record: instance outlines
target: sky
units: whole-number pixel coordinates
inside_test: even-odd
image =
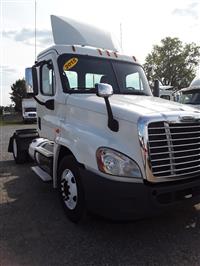
[[[0,104],[5,106],[11,104],[10,96],[11,86],[17,79],[24,77],[24,68],[34,65],[35,57],[35,42],[34,38],[35,34],[35,2],[36,4],[36,21],[37,37],[36,41],[37,45],[36,52],[37,54],[44,49],[53,44],[50,20],[50,14],[62,16],[85,22],[111,32],[120,42],[120,23],[122,30],[122,46],[125,54],[134,55],[143,64],[146,57],[152,50],[154,44],[160,44],[160,40],[168,36],[173,37],[178,37],[182,42],[187,43],[193,42],[200,46],[200,0],[171,0],[165,1],[153,0],[149,1],[145,0],[122,0],[124,1],[104,0],[99,1],[93,0],[71,0],[73,1],[64,0],[0,0]]]

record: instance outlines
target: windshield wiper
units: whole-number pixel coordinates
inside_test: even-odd
[[[132,91],[123,91],[122,94],[135,95],[143,95],[148,96],[150,95],[146,93],[141,91],[134,90]]]
[[[78,87],[75,87],[68,89],[69,93],[96,93],[97,92],[96,88],[92,88]]]
[[[147,94],[143,91],[137,89],[133,87],[129,86],[130,87],[126,87],[126,89],[121,93],[126,94],[140,95],[144,95],[148,96],[148,94]]]
[[[71,94],[76,93],[97,93],[97,92],[96,88],[92,88],[78,87],[74,87],[72,88],[71,88],[67,91]],[[148,96],[150,95],[146,93],[138,90],[133,89],[131,92],[131,90],[127,90],[123,91],[120,93],[119,94],[130,95],[143,95]],[[118,94],[114,92],[113,94]]]
[[[187,103],[183,103],[186,104],[199,105],[200,103],[192,102],[185,102]]]

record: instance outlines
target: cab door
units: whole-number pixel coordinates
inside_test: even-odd
[[[39,87],[38,102],[37,110],[38,114],[38,127],[40,135],[40,136],[53,140],[54,136],[54,133],[53,128],[54,130],[56,124],[55,109],[55,102],[56,84],[54,67],[53,62],[50,58],[46,58],[41,65],[39,69],[39,77],[40,82]]]

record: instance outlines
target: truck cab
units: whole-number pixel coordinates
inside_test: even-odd
[[[22,113],[23,121],[24,123],[31,122],[36,122],[37,120],[36,103],[34,99],[30,98],[23,98],[22,101]]]
[[[200,109],[200,79],[197,75],[197,77],[195,77],[188,88],[184,88],[182,89],[178,92],[179,96],[179,101],[180,103],[189,105],[194,107],[198,109]]]
[[[16,132],[10,140],[9,151],[13,152],[16,162],[25,162],[27,157],[19,158],[24,153],[36,161],[37,165],[31,169],[45,181],[52,180],[54,188],[58,189],[61,201],[68,218],[75,222],[79,221],[88,209],[94,212],[113,219],[133,219],[188,202],[192,204],[199,202],[200,198],[200,166],[199,162],[200,134],[200,112],[188,106],[154,97],[151,92],[149,85],[142,67],[133,56],[127,56],[118,52],[108,34],[70,20],[53,16],[52,23],[55,45],[40,53],[35,64],[32,68],[33,88],[33,94],[37,103],[38,123],[38,131]],[[28,145],[21,145],[26,138]],[[62,26],[63,30],[58,30]]]

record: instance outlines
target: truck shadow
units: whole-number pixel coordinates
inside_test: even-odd
[[[16,166],[12,160],[7,162],[0,162],[0,186],[1,190],[0,199],[0,230],[1,234],[0,247],[0,257],[1,265],[103,265],[193,265],[197,265],[200,258],[199,252],[200,236],[200,221],[199,206],[181,209],[164,215],[131,222],[114,222],[97,217],[93,215],[89,215],[85,221],[76,225],[68,221],[63,212],[55,190],[50,183],[46,184],[39,180],[30,169],[27,165],[20,165]]]

